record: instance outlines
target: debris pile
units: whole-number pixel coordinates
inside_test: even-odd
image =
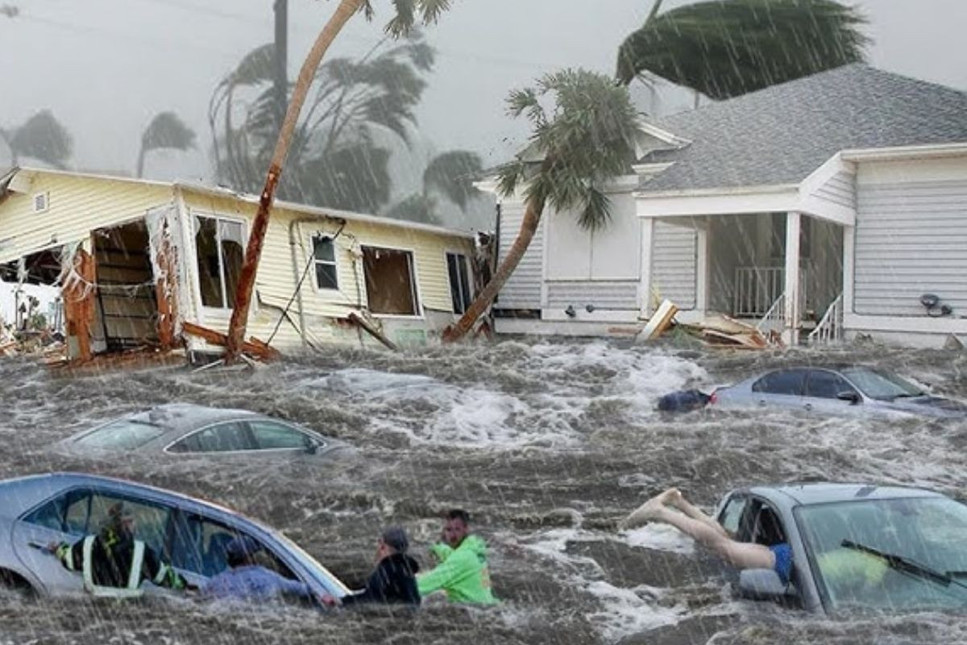
[[[670,329],[674,327],[702,340],[705,345],[712,348],[747,349],[765,349],[783,345],[780,333],[775,330],[765,332],[751,324],[720,314],[707,317],[700,322],[685,324],[674,320],[679,308],[669,300],[664,300],[638,335],[638,341],[654,340]]]

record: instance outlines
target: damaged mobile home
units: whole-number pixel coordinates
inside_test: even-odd
[[[41,169],[15,168],[0,177],[0,279],[22,283],[59,285],[62,292],[68,357],[81,359],[143,347],[166,349],[183,346],[190,352],[220,352],[219,337],[227,331],[250,224],[257,210],[258,196],[237,194],[226,189]],[[335,342],[402,344],[422,343],[440,331],[468,306],[475,286],[475,235],[433,226],[277,201],[267,232],[248,323],[253,354],[268,353],[265,343],[284,352]]]

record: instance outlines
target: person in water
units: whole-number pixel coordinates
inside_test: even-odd
[[[671,488],[646,501],[619,524],[620,529],[631,529],[652,521],[661,522],[675,527],[718,555],[736,569],[774,569],[783,583],[788,583],[792,569],[792,553],[789,544],[784,542],[770,546],[754,543],[739,542],[731,538],[723,526],[685,499],[679,489]]]

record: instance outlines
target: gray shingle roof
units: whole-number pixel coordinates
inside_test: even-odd
[[[654,152],[642,159],[644,163],[675,161],[675,165],[641,186],[645,192],[798,183],[840,150],[948,143],[967,143],[967,93],[879,70],[864,64],[854,64],[658,120],[654,124],[694,143],[680,150]]]

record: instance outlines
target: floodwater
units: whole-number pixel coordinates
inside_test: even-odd
[[[658,395],[688,386],[708,390],[760,369],[787,364],[857,361],[899,371],[938,393],[967,399],[967,353],[889,349],[873,346],[780,353],[718,353],[671,345],[647,347],[601,342],[506,341],[495,344],[424,348],[399,354],[343,348],[250,370],[194,372],[183,367],[66,378],[22,359],[0,362],[0,477],[56,470],[78,470],[122,476],[217,501],[278,527],[352,586],[360,586],[371,567],[376,535],[388,523],[405,525],[422,563],[446,509],[461,506],[472,513],[475,530],[488,540],[494,588],[503,602],[495,608],[463,608],[431,603],[414,616],[285,608],[244,608],[159,599],[128,605],[75,601],[28,601],[0,592],[0,643],[475,643],[878,643],[967,642],[967,620],[928,614],[858,621],[830,621],[800,612],[733,598],[722,565],[669,527],[650,526],[621,534],[616,522],[647,497],[673,485],[709,511],[729,488],[752,483],[839,480],[925,485],[958,496],[967,489],[967,423],[908,420],[825,419],[785,413],[701,411],[668,419],[653,410]],[[248,408],[287,418],[352,443],[358,450],[336,462],[251,462],[143,457],[106,462],[56,455],[48,445],[96,422],[152,404],[178,401]]]

